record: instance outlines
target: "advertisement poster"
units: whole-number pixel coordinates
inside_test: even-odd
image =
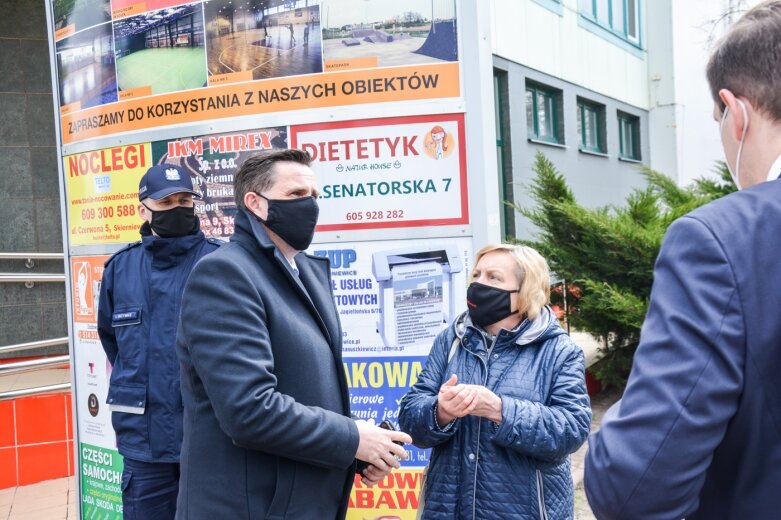
[[[295,126],[291,126],[291,146],[309,152],[313,159],[312,167],[317,175],[320,192],[320,215],[318,231],[395,228],[446,225],[464,225],[469,223],[466,162],[463,114],[448,114],[393,118],[375,119]]]
[[[330,261],[334,296],[343,330],[343,361],[350,393],[351,411],[355,417],[377,424],[386,419],[398,424],[398,408],[401,400],[422,371],[436,335],[451,323],[455,317],[466,309],[466,288],[473,254],[470,238],[441,238],[437,239],[314,244],[308,252],[317,256],[327,256]],[[357,479],[350,498],[349,520],[416,519],[422,473],[429,460],[430,450],[423,450],[407,445],[409,460],[401,462],[402,470],[393,472],[377,486],[368,488]],[[426,323],[425,327],[411,326],[410,323]]]
[[[175,140],[154,142],[151,146],[155,164],[162,163],[175,164],[182,167],[190,174],[195,190],[202,194],[202,198],[195,201],[196,213],[200,218],[201,229],[207,237],[226,238],[233,234],[235,208],[234,193],[234,176],[243,162],[250,156],[264,150],[287,147],[287,127],[270,128],[183,138]]]
[[[73,364],[76,375],[74,399],[78,413],[78,437],[79,441],[78,468],[81,485],[81,505],[83,518],[121,519],[122,508],[121,489],[122,458],[116,450],[116,441],[111,422],[111,414],[106,403],[111,368],[102,349],[97,330],[97,309],[104,264],[109,256],[77,256],[71,258],[72,288],[72,307],[74,315],[74,339]]]
[[[420,493],[423,476],[423,469],[408,470],[403,469],[394,471],[376,486],[367,487],[357,477],[349,500],[348,520],[416,520],[420,498]]]
[[[454,0],[434,0],[426,3],[415,0],[395,0],[391,2],[363,2],[363,6],[355,0],[329,0],[325,2],[326,15],[323,33],[325,70],[337,70],[451,62],[458,61],[458,41],[456,8]]]
[[[83,245],[136,242],[139,238],[140,218],[137,214],[139,181],[148,168],[153,164],[150,145],[143,143],[134,145],[120,146],[66,156],[63,160],[67,198],[70,245]]]
[[[439,239],[379,241],[369,242],[313,244],[307,252],[319,256],[327,256],[331,263],[334,298],[340,317],[343,333],[343,357],[392,357],[427,356],[436,335],[459,314],[466,309],[466,290],[472,252],[470,238],[443,238]],[[435,267],[441,274],[431,292],[423,298],[423,304],[416,308],[397,304],[398,280],[403,279],[415,286],[423,283],[425,289],[431,279],[428,271]],[[405,336],[400,341],[397,337],[400,316],[402,320],[416,320],[433,323],[426,331],[413,340]],[[418,265],[419,277],[409,267]],[[438,303],[426,303],[427,299]]]
[[[458,32],[455,0],[372,2],[353,0],[277,0],[234,2],[227,0],[176,2],[169,0],[53,0],[62,144],[163,126],[285,111],[402,101],[461,97]]]

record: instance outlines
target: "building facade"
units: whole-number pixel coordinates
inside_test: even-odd
[[[645,0],[492,0],[491,5],[498,166],[503,199],[526,208],[530,203],[528,186],[534,175],[532,168],[537,151],[545,154],[566,178],[576,197],[582,204],[592,207],[621,203],[632,190],[644,184],[640,167],[655,164],[649,129],[653,115],[649,102],[649,23]],[[503,235],[528,239],[534,233],[528,223],[508,206],[503,214]]]

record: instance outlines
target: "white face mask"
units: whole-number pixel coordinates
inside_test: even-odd
[[[735,100],[739,103],[743,112],[745,124],[737,152],[734,172],[727,160],[727,166],[731,176],[738,190],[742,189],[739,179],[740,169],[740,164],[743,146],[747,134],[749,121],[748,112],[743,101],[739,99]],[[720,126],[720,130],[723,131],[723,126],[730,108],[725,106]]]

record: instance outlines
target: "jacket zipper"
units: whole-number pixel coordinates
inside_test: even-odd
[[[538,505],[540,513],[540,520],[547,520],[547,512],[545,508],[544,487],[542,475],[538,468],[536,471],[537,485]]]
[[[477,467],[479,462],[480,438],[482,422],[482,417],[478,423],[477,440],[477,445],[474,462],[475,466],[473,485],[473,512],[472,519],[476,520],[476,496],[477,474]],[[484,374],[483,387],[487,384],[489,375],[488,370],[488,359],[498,337],[498,334],[492,342],[486,353],[486,360],[478,356],[484,367],[485,376]],[[483,335],[483,341],[485,345],[485,338]]]

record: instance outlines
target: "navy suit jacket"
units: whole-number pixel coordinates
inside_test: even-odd
[[[716,200],[677,220],[669,229],[655,266],[650,305],[626,391],[621,401],[609,410],[600,430],[590,437],[585,472],[585,488],[593,511],[599,519],[777,519],[781,513],[781,321],[781,290],[781,181],[777,179]]]
[[[332,519],[344,518],[355,473],[355,455],[359,440],[358,430],[350,415],[349,395],[341,357],[342,333],[332,294],[328,259],[299,254],[295,260],[301,276],[297,277],[260,224],[243,209],[236,216],[236,232],[228,243],[196,265],[184,291],[177,348],[181,366],[181,382],[184,407],[184,435],[181,457],[181,476],[176,518],[180,520],[257,519]]]

